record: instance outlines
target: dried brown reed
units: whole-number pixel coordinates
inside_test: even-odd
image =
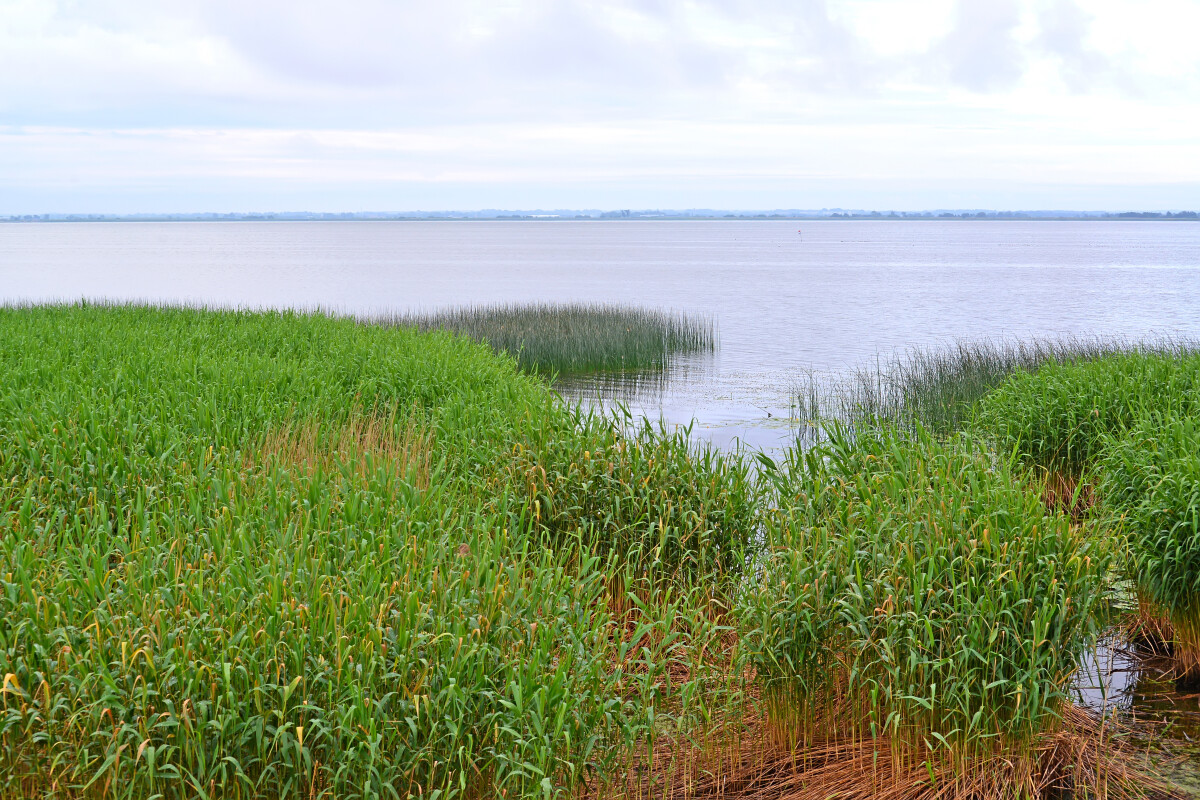
[[[433,439],[432,434],[410,417],[402,417],[395,408],[365,411],[357,404],[340,424],[328,425],[316,419],[299,420],[289,417],[280,425],[268,430],[259,449],[244,453],[244,464],[249,472],[259,466],[293,468],[308,476],[320,471],[327,473],[346,469],[359,478],[366,478],[376,467],[390,465],[409,477],[408,481],[418,489],[429,488]]]
[[[1069,516],[1074,523],[1081,523],[1090,515],[1096,504],[1096,496],[1094,486],[1089,481],[1081,480],[1080,476],[1057,470],[1046,471],[1042,484],[1042,496],[1048,509],[1061,512]]]
[[[1125,615],[1122,621],[1123,634],[1139,653],[1152,657],[1169,657],[1174,650],[1175,629],[1165,611],[1157,604],[1140,592],[1137,595],[1137,610]]]
[[[737,734],[700,744],[672,741],[659,742],[648,759],[630,769],[623,784],[606,787],[590,796],[610,800],[846,800],[877,798],[888,800],[1030,800],[1034,798],[1086,797],[1112,800],[1176,797],[1168,785],[1146,776],[1140,752],[1123,741],[1128,730],[1074,706],[1065,707],[1057,730],[1042,737],[1033,749],[1019,754],[999,752],[974,759],[968,766],[945,749],[927,751],[920,760],[897,752],[887,739],[833,739],[795,748],[787,744],[788,735],[762,713],[750,711],[737,725]]]

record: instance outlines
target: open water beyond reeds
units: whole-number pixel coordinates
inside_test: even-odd
[[[792,437],[791,400],[812,375],[827,378],[909,347],[929,347],[959,339],[1097,336],[1131,338],[1200,336],[1200,224],[1187,222],[729,221],[314,222],[12,224],[0,226],[0,301],[100,298],[176,301],[252,307],[323,307],[350,313],[388,313],[490,303],[604,302],[670,309],[713,317],[720,339],[715,353],[677,359],[668,374],[566,381],[561,388],[571,396],[629,401],[635,410],[681,423],[696,419],[696,433],[724,447],[736,441],[773,449]]]
[[[1183,223],[734,222],[360,223],[97,223],[0,226],[0,303],[97,299],[276,308],[319,308],[388,321],[426,319],[431,327],[463,329],[478,316],[432,313],[447,309],[489,305],[508,326],[505,304],[582,303],[669,310],[687,333],[687,319],[715,324],[717,343],[699,335],[689,355],[672,358],[667,369],[566,377],[558,386],[567,397],[628,404],[634,412],[682,423],[695,422],[694,433],[724,448],[739,442],[776,451],[796,434],[796,400],[807,388],[861,383],[876,361],[886,367],[897,353],[965,340],[997,343],[957,351],[971,356],[973,381],[983,387],[1007,364],[1053,360],[1051,351],[1013,349],[1003,342],[1167,341],[1200,342],[1200,224]],[[1129,645],[1115,635],[1083,658],[1076,685],[1082,705],[1146,723],[1147,734],[1168,744],[1160,769],[1183,787],[1199,787],[1200,694],[1177,690],[1167,667],[1134,657]],[[621,344],[631,348],[650,333]]]

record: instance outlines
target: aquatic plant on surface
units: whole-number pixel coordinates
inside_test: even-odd
[[[715,321],[708,316],[601,303],[532,303],[469,306],[443,310],[370,317],[369,322],[412,327],[422,331],[447,330],[488,344],[493,350],[514,356],[521,368],[531,372],[568,374],[607,371],[636,372],[667,367],[673,358],[683,355],[713,352],[717,341]]]

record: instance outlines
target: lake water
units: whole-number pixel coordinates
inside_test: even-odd
[[[479,303],[530,301],[612,301],[711,314],[717,319],[721,346],[714,357],[687,361],[660,386],[629,395],[635,410],[679,423],[695,419],[697,433],[725,447],[737,441],[773,449],[789,439],[788,413],[792,391],[813,373],[834,374],[907,347],[939,345],[958,338],[1078,335],[1200,337],[1200,222],[805,221],[662,221],[404,222],[65,223],[0,225],[0,301],[100,298],[176,301],[252,307],[321,307],[355,313]]]

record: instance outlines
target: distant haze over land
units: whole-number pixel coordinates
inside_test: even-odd
[[[964,219],[969,220],[1060,220],[1069,219],[1092,220],[1200,220],[1200,212],[1184,210],[1157,211],[997,210],[971,209],[909,211],[825,208],[817,210],[785,209],[768,210],[674,209],[635,210],[558,209],[504,210],[500,209],[390,212],[211,212],[167,214],[35,214],[0,217],[0,222],[174,221],[356,221],[413,220],[618,220],[697,219],[898,220]]]

